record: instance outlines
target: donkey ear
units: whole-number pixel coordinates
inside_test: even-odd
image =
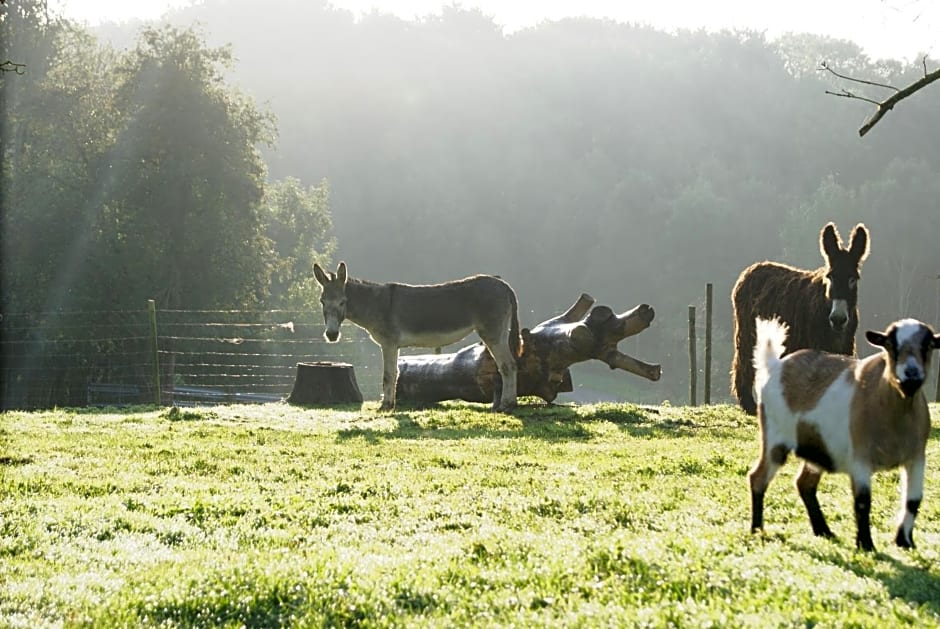
[[[887,341],[887,337],[884,333],[872,330],[868,330],[865,334],[867,341],[872,345],[878,347],[884,347]]]
[[[841,250],[841,239],[833,222],[829,222],[823,228],[820,235],[820,251],[822,255],[828,259]]]
[[[338,266],[336,274],[336,278],[342,283],[346,283],[347,279],[347,268],[345,262],[341,261]]]
[[[869,253],[869,234],[868,230],[864,224],[860,223],[854,229],[850,242],[849,249],[852,256],[856,258],[861,262],[865,260]]]
[[[315,278],[320,285],[324,286],[328,283],[329,279],[326,274],[322,268],[318,263],[315,263],[313,269]]]

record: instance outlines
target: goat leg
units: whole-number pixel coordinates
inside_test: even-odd
[[[821,472],[804,461],[796,479],[796,486],[807,512],[815,535],[830,538],[834,538],[833,534],[829,528],[820,507],[817,496],[817,487],[821,478]]]
[[[866,551],[874,551],[875,549],[871,536],[870,523],[871,497],[870,484],[857,481],[853,478],[852,482],[854,501],[854,509],[857,529],[856,542],[857,548]]]
[[[898,521],[896,537],[896,546],[903,548],[914,548],[913,533],[914,523],[920,506],[923,493],[923,482],[925,470],[925,461],[923,457],[918,457],[913,461],[907,464],[901,470],[902,487],[901,506]]]

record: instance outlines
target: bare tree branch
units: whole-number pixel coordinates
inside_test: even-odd
[[[4,60],[0,65],[0,72],[14,72],[20,75],[24,74],[25,72],[26,65],[21,63],[16,63],[9,60]]]
[[[880,105],[880,101],[879,101],[858,95],[843,88],[841,92],[835,92],[827,90],[825,92],[826,94],[841,97],[862,100],[876,105]]]
[[[916,82],[901,90],[878,105],[878,109],[859,130],[859,135],[863,136],[889,111],[900,101],[940,78],[940,68],[933,72],[925,74],[925,76]]]
[[[19,75],[25,74],[25,64],[16,63],[9,60],[4,60],[0,65],[0,73],[10,72],[14,72]],[[0,0],[0,4],[6,5],[6,0]]]
[[[820,70],[825,70],[831,73],[841,79],[872,86],[893,90],[897,92],[901,90],[894,86],[856,78],[842,74],[836,71],[829,65],[827,61],[823,61],[820,66]]]
[[[860,79],[841,74],[832,69],[826,61],[822,63],[820,69],[828,71],[842,79],[862,84],[894,90],[894,94],[886,99],[879,101],[863,97],[844,89],[840,92],[825,91],[828,94],[848,98],[856,99],[871,103],[876,105],[876,112],[859,128],[859,135],[863,137],[899,102],[925,87],[940,78],[940,68],[932,72],[927,72],[926,56],[923,60],[924,75],[921,79],[903,88],[893,86]]]

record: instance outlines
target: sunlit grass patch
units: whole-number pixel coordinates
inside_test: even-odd
[[[790,462],[767,494],[766,532],[751,535],[746,474],[758,451],[753,419],[728,406],[694,408],[621,404],[525,406],[512,415],[490,412],[486,406],[451,403],[385,413],[370,403],[335,409],[301,409],[282,404],[185,409],[150,409],[8,413],[0,415],[0,625],[14,626],[537,625],[770,626],[940,624],[940,513],[932,489],[940,478],[937,440],[930,441],[926,498],[914,534],[920,548],[907,552],[892,547],[898,473],[876,475],[871,514],[878,554],[855,552],[850,489],[846,477],[825,477],[819,495],[838,540],[815,539],[790,479],[797,467]]]

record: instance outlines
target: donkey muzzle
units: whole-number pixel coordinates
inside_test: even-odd
[[[847,302],[844,300],[834,300],[828,319],[831,327],[834,331],[841,331],[845,329],[849,319]]]

